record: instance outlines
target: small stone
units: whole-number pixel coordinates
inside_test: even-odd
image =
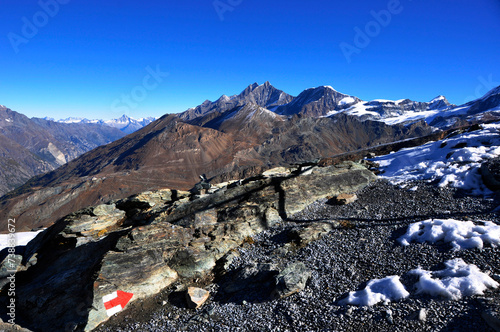
[[[277,297],[281,298],[286,297],[299,292],[304,289],[308,280],[311,276],[311,271],[301,262],[289,264],[276,278],[276,287],[275,291]]]
[[[345,205],[350,204],[356,201],[357,199],[357,195],[355,194],[341,194],[336,197],[336,203],[339,205]]]
[[[420,309],[420,310],[418,314],[418,320],[421,321],[426,321],[427,317],[427,311],[424,308]]]
[[[167,301],[162,301],[162,305],[165,306],[167,303]]]
[[[184,284],[180,284],[175,287],[175,292],[181,292],[186,290],[186,286]]]
[[[389,324],[394,324],[392,313],[392,310],[391,309],[387,309],[385,313],[386,313],[386,318]]]
[[[189,308],[196,309],[202,306],[208,299],[210,295],[211,294],[207,291],[203,289],[195,287],[188,287],[188,289],[186,295],[187,304]]]
[[[276,209],[272,208],[268,208],[265,213],[265,217],[266,225],[268,228],[271,228],[276,226],[283,222],[283,221],[279,213]]]

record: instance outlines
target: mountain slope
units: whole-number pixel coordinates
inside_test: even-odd
[[[124,136],[122,132],[114,128],[104,127],[94,124],[63,124],[36,118],[31,119],[21,114],[4,107],[0,111],[0,132],[1,136],[0,147],[2,157],[0,163],[2,171],[0,175],[0,193],[5,193],[24,183],[31,177],[54,169],[77,157],[83,153],[96,147],[110,142]]]
[[[429,134],[441,127],[428,125],[437,115],[467,121],[467,111],[479,107],[479,113],[474,115],[477,119],[498,107],[496,91],[476,101],[457,107],[449,104],[444,97],[438,97],[428,103],[419,103],[407,99],[398,101],[377,100],[364,102],[355,97],[341,94],[329,87],[307,89],[295,99],[266,83],[262,85],[252,84],[237,96],[222,98],[214,103],[208,102],[178,115],[167,115],[131,135],[87,153],[54,171],[30,180],[27,184],[0,199],[0,224],[10,217],[16,217],[20,230],[49,225],[62,216],[84,207],[127,197],[140,192],[164,188],[187,190],[199,181],[198,175],[205,174],[216,181],[245,178],[275,166],[305,162],[342,153]],[[443,127],[452,126],[460,122],[444,120]]]

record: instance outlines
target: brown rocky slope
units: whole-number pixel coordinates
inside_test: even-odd
[[[418,136],[431,132],[431,128],[424,123],[419,123],[412,126],[390,126],[374,121],[360,121],[353,116],[339,115],[334,118],[312,118],[297,116],[285,120],[278,117],[270,116],[270,112],[255,105],[248,105],[233,112],[245,114],[246,121],[237,121],[239,114],[234,115],[213,128],[186,123],[174,115],[167,115],[139,131],[112,143],[87,153],[54,171],[32,179],[23,186],[0,199],[0,225],[10,218],[16,218],[19,231],[49,226],[59,218],[84,207],[122,198],[145,191],[166,188],[189,189],[199,180],[198,175],[205,174],[210,178],[228,174],[223,180],[243,178],[270,168],[334,155],[339,153]]]

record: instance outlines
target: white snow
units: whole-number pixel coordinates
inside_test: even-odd
[[[5,120],[10,123],[14,122],[13,121],[12,119],[8,118]]]
[[[411,121],[415,121],[424,119],[435,116],[435,115],[439,113],[441,111],[435,110],[429,110],[425,111],[407,111],[402,114],[397,116],[387,117],[383,119],[379,120],[389,125],[393,125],[405,122]]]
[[[350,96],[348,96],[344,97],[344,98],[340,100],[339,104],[341,105],[345,105],[355,103],[355,99],[354,98]]]
[[[419,280],[416,284],[418,293],[425,293],[434,296],[440,296],[454,300],[458,300],[465,296],[471,296],[477,294],[482,295],[489,288],[496,288],[500,285],[486,274],[480,271],[478,267],[474,265],[468,265],[460,258],[445,262],[446,269],[432,272],[420,268],[410,271],[410,273],[419,276]]]
[[[394,184],[398,184],[409,181],[416,180],[438,181],[441,188],[448,185],[470,191],[474,195],[492,194],[490,190],[484,186],[479,170],[482,162],[500,155],[500,123],[494,124],[485,124],[482,130],[466,133],[441,141],[428,143],[418,147],[404,149],[388,155],[377,157],[371,160],[379,163],[382,171],[381,177],[387,179]],[[457,146],[459,144],[467,144],[463,147]]]
[[[485,243],[495,247],[500,245],[500,226],[488,221],[483,221],[484,225],[477,225],[470,221],[462,221],[451,219],[437,219],[435,220],[426,220],[410,224],[405,235],[404,235],[397,240],[404,246],[408,246],[412,241],[422,243],[427,242],[434,243],[441,241],[451,244],[455,250],[478,248],[482,249]]]
[[[371,101],[371,102],[384,103],[391,103],[397,105],[404,101],[406,99],[394,100],[396,101],[384,99],[376,99]]]
[[[0,251],[8,247],[17,246],[25,246],[41,232],[44,230],[39,230],[41,231],[29,232],[19,232],[7,234],[0,234]]]
[[[368,110],[373,107],[371,106],[365,106],[366,102],[362,101],[352,106],[345,111],[346,114],[359,116],[368,115],[372,116],[376,119],[379,120],[381,117],[379,113],[372,111]]]
[[[322,87],[325,87],[323,88],[329,89],[335,91],[336,91],[332,86],[326,85]]]
[[[387,303],[391,301],[396,301],[407,297],[410,295],[406,290],[400,281],[399,276],[391,276],[381,279],[376,279],[370,280],[364,289],[359,291],[349,293],[348,297],[338,302],[343,305],[348,304],[362,306],[371,306],[381,302]]]
[[[445,96],[441,95],[433,99],[428,103],[431,104],[438,101],[445,100],[446,100]]]

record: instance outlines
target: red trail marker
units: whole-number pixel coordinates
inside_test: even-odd
[[[125,308],[125,307],[132,298],[134,294],[117,290],[117,291],[103,297],[103,302],[108,316],[112,316]]]

